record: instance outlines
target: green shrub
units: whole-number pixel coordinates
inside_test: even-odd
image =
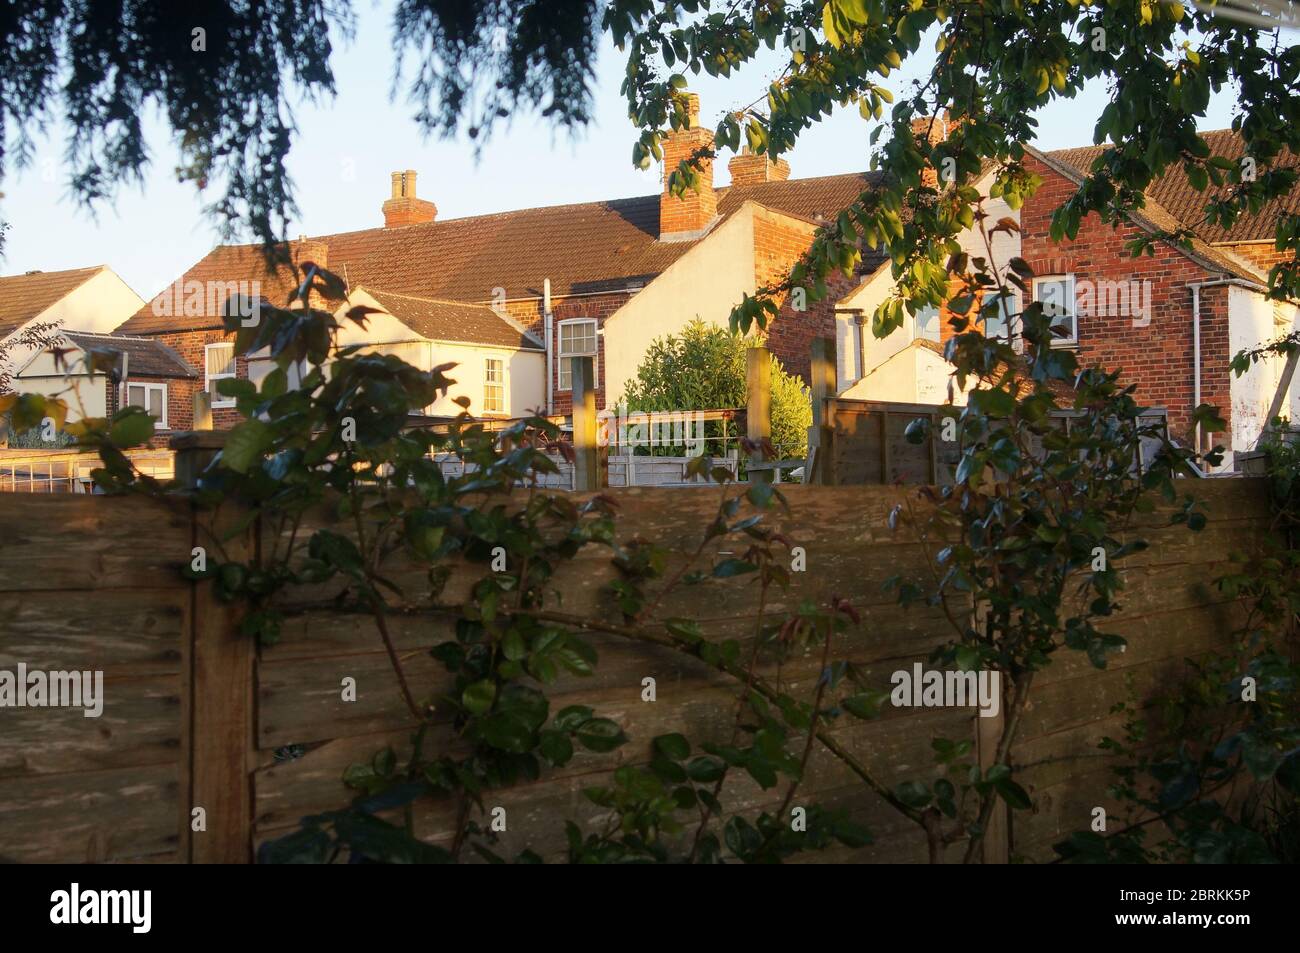
[[[746,405],[746,350],[755,341],[696,319],[678,333],[654,340],[620,401],[631,411],[659,411],[740,408]],[[810,393],[799,377],[787,373],[774,355],[771,373],[772,442],[781,458],[800,458],[807,454],[807,433],[812,421]],[[737,436],[731,426],[726,436]]]

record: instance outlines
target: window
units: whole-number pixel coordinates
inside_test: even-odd
[[[986,337],[991,339],[996,338],[1013,345],[1018,344],[1019,338],[1013,331],[1014,319],[1019,313],[1018,299],[1014,292],[1009,292],[1005,295],[995,294],[985,299],[981,310],[984,321],[984,332]],[[982,310],[996,304],[996,312],[991,314]]]
[[[237,377],[233,343],[224,342],[206,345],[205,350],[205,389],[211,396],[211,408],[233,408],[237,402],[233,399],[219,394],[216,388],[219,380]]]
[[[1045,315],[1051,319],[1054,331],[1053,346],[1077,344],[1077,317],[1075,305],[1074,275],[1034,278],[1033,285],[1035,300],[1042,303]]]
[[[504,361],[500,358],[485,358],[484,412],[488,413],[505,413],[505,378]]]
[[[915,316],[916,332],[915,337],[919,339],[926,339],[936,342],[940,341],[940,313],[938,309],[932,306],[926,306],[916,312]]]
[[[599,382],[599,370],[597,366],[597,321],[586,319],[561,321],[558,326],[559,348],[559,390],[572,390],[572,379],[570,358],[588,356],[593,357],[593,375],[595,382]]]
[[[167,429],[167,385],[158,383],[127,383],[126,406],[140,407],[155,419],[155,429]]]

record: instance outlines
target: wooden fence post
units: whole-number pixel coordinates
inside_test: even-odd
[[[182,764],[187,771],[188,796],[182,798],[182,855],[192,863],[250,863],[252,859],[253,799],[252,774],[256,763],[254,690],[256,645],[239,631],[240,605],[220,601],[210,580],[201,580],[191,586],[191,633],[182,649],[186,704]],[[179,433],[170,443],[176,454],[176,478],[189,488],[224,443],[225,432]],[[214,545],[238,525],[239,513],[223,513],[218,521],[196,510],[192,515],[191,542],[202,549],[209,566],[223,558]],[[245,527],[223,542],[226,562],[246,562],[255,550],[254,532]],[[203,830],[194,830],[194,810],[202,808]]]
[[[828,402],[838,394],[836,342],[834,338],[823,337],[812,340],[810,375],[811,379],[812,421],[809,436],[810,466],[805,468],[807,481],[825,485],[835,485],[833,434],[833,421],[828,413]]]
[[[771,353],[768,348],[756,346],[747,349],[746,375],[747,398],[746,422],[748,439],[755,443],[771,438]],[[771,469],[749,470],[749,482],[772,482],[774,473]],[[763,463],[763,452],[757,449],[750,453],[750,464]],[[773,456],[779,460],[782,455],[779,447]]]
[[[571,358],[573,436],[575,453],[574,490],[599,490],[602,485],[599,448],[597,444],[596,392],[594,384],[594,363],[591,357]]]

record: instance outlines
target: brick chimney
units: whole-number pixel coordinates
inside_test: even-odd
[[[300,236],[298,240],[292,244],[292,257],[294,264],[300,267],[304,262],[311,262],[322,268],[328,268],[328,244],[323,241]]]
[[[942,113],[934,117],[925,116],[914,118],[911,122],[911,131],[916,139],[923,142],[928,140],[932,147],[944,141],[947,137],[949,124],[948,119],[948,110],[944,109]],[[937,170],[928,165],[921,172],[922,186],[938,188],[938,177]]]
[[[773,163],[766,153],[760,155],[752,153],[748,146],[744,146],[742,153],[735,155],[728,164],[732,186],[743,186],[772,181],[786,181],[790,174],[790,165],[782,158]]]
[[[699,125],[699,99],[697,94],[689,93],[688,122],[686,127],[671,132],[663,144],[663,188],[660,204],[660,241],[689,240],[699,236],[715,219],[717,212],[717,201],[713,183],[713,162],[710,158],[702,160],[699,174],[701,178],[699,191],[688,189],[679,197],[669,192],[668,179],[681,162],[702,148],[712,149],[714,139],[713,132]]]
[[[382,207],[386,228],[399,227],[427,223],[435,220],[437,209],[435,203],[416,198],[416,171],[408,170],[404,172],[392,172],[392,193],[390,199],[384,202]]]

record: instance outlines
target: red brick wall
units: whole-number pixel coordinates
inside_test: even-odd
[[[167,428],[158,430],[149,443],[149,447],[166,447],[172,432],[192,429],[192,395],[195,383],[191,380],[147,376],[130,374],[127,384],[141,384],[145,383],[166,385],[167,415]],[[121,404],[122,388],[105,381],[107,413],[110,417],[120,409]]]
[[[808,301],[806,311],[795,311],[784,294],[776,298],[781,307],[776,318],[768,323],[766,344],[782,363],[787,372],[802,377],[806,384],[809,379],[811,341],[818,336],[835,336],[834,304],[858,282],[836,275],[827,280],[829,294],[817,302]],[[756,209],[754,214],[755,280],[759,288],[784,281],[793,267],[811,246],[815,230],[814,226]]]
[[[1057,244],[1048,237],[1051,213],[1076,191],[1074,184],[1030,157],[1026,163],[1044,179],[1041,188],[1021,209],[1022,256],[1039,276],[1072,272],[1077,281],[1151,281],[1151,320],[1148,326],[1134,327],[1132,316],[1083,316],[1078,321],[1079,353],[1082,364],[1098,363],[1110,370],[1122,370],[1124,381],[1137,384],[1136,399],[1147,405],[1167,408],[1172,432],[1186,438],[1193,404],[1193,342],[1192,293],[1186,283],[1208,279],[1206,271],[1169,246],[1158,243],[1154,256],[1128,257],[1124,244],[1140,232],[1131,224],[1113,228],[1092,215],[1081,224],[1075,240]],[[1227,287],[1201,290],[1202,402],[1217,404],[1222,417],[1230,418]]]
[[[558,338],[558,323],[563,320],[582,318],[596,319],[598,329],[603,328],[605,320],[627,302],[631,296],[626,292],[580,296],[552,296],[554,343],[550,372],[552,376],[552,394],[555,414],[562,415],[572,413],[571,391],[559,391]],[[525,325],[538,341],[545,342],[543,301],[539,298],[506,302],[506,309],[512,318]],[[596,397],[598,409],[607,407],[606,399],[615,400],[619,395],[607,395],[605,391],[604,337],[598,337],[598,384]],[[544,402],[545,393],[539,396],[539,401]],[[544,411],[544,406],[537,408]]]
[[[717,199],[713,184],[713,158],[701,160],[699,171],[701,181],[699,190],[686,189],[679,198],[668,191],[668,179],[681,163],[702,149],[711,149],[714,139],[713,131],[699,125],[699,100],[697,94],[689,94],[691,126],[671,133],[662,145],[663,159],[663,177],[660,208],[660,235],[697,232],[707,227],[717,214]]]
[[[1260,270],[1265,273],[1275,265],[1292,259],[1293,255],[1291,251],[1278,251],[1272,241],[1220,246],[1224,251],[1245,259],[1253,264]]]
[[[198,372],[198,377],[190,380],[168,380],[168,412],[170,429],[175,432],[193,429],[193,398],[196,393],[203,390],[205,385],[205,369],[204,346],[228,339],[224,331],[220,330],[165,332],[153,336],[179,353],[182,358]],[[230,429],[243,419],[232,407],[213,410],[213,425],[215,429]],[[248,370],[246,359],[236,357],[236,376],[247,380]]]

